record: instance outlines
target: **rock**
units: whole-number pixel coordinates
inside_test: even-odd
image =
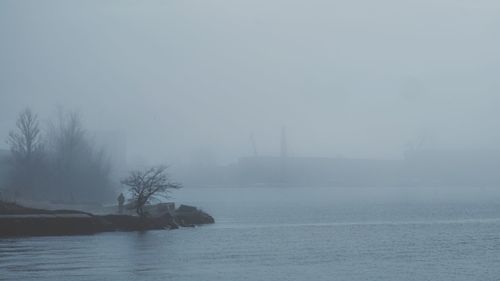
[[[187,205],[181,204],[179,208],[175,211],[178,213],[190,213],[198,211],[198,209],[196,207]]]
[[[208,214],[200,210],[195,207],[186,205],[181,205],[175,212],[175,216],[180,225],[185,227],[190,226],[206,224],[211,224],[215,222],[214,218]]]

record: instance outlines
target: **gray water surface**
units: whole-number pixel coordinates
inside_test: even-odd
[[[493,198],[444,200],[434,193],[432,200],[413,200],[401,197],[384,200],[373,195],[373,189],[358,189],[346,195],[346,190],[262,188],[241,189],[219,188],[184,189],[176,195],[176,201],[194,204],[213,214],[218,222],[214,225],[169,231],[121,232],[85,236],[43,237],[0,239],[0,280],[7,280],[260,280],[498,280],[500,275],[500,202]]]

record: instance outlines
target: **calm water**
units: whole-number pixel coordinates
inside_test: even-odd
[[[169,231],[151,231],[143,233],[109,233],[87,236],[55,237],[40,237],[16,239],[0,239],[0,280],[211,280],[457,280],[500,280],[500,199],[493,190],[478,189],[453,191],[448,190],[352,189],[263,188],[241,189],[218,188],[186,189],[177,192],[176,201],[194,204],[213,214],[217,221],[215,225]]]

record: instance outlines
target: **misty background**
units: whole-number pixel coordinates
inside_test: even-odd
[[[169,165],[165,179],[184,186],[149,207],[177,215],[187,208],[201,210],[214,217],[216,224],[173,231],[112,232],[89,236],[0,238],[0,279],[19,280],[292,280],[398,280],[498,280],[500,261],[500,1],[488,0],[251,0],[106,0],[0,0],[0,221],[0,233],[24,228],[24,221],[37,222],[30,214],[24,219],[4,211],[22,206],[45,210],[76,210],[105,215],[98,220],[101,225],[116,214],[133,207],[143,219],[136,180],[159,164]],[[41,133],[35,154],[23,153],[22,117],[32,117],[33,130]],[[14,227],[3,227],[5,220],[15,222]],[[36,230],[58,226],[50,222]],[[78,229],[86,226],[75,220]]]
[[[286,125],[289,155],[397,159],[403,157],[405,149],[420,143],[427,149],[498,149],[500,142],[499,114],[500,32],[500,5],[495,1],[394,1],[183,1],[5,1],[0,2],[0,139],[5,140],[19,112],[29,105],[42,119],[51,117],[58,106],[81,112],[86,127],[93,132],[115,132],[126,140],[127,161],[145,164],[163,162],[173,165],[201,161],[223,164],[234,162],[239,157],[254,154],[249,136],[253,134],[259,155],[279,155],[280,129]],[[9,148],[2,140],[0,148]]]

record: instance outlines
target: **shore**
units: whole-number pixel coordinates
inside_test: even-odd
[[[93,234],[102,232],[117,231],[139,231],[159,229],[176,229],[180,227],[192,227],[197,225],[210,224],[215,222],[212,216],[192,206],[182,205],[180,207],[169,212],[161,212],[151,216],[141,218],[137,216],[116,214],[100,215],[95,215],[91,213],[74,210],[50,210],[29,208],[13,203],[0,202],[0,236],[32,236],[55,235],[72,235]]]

